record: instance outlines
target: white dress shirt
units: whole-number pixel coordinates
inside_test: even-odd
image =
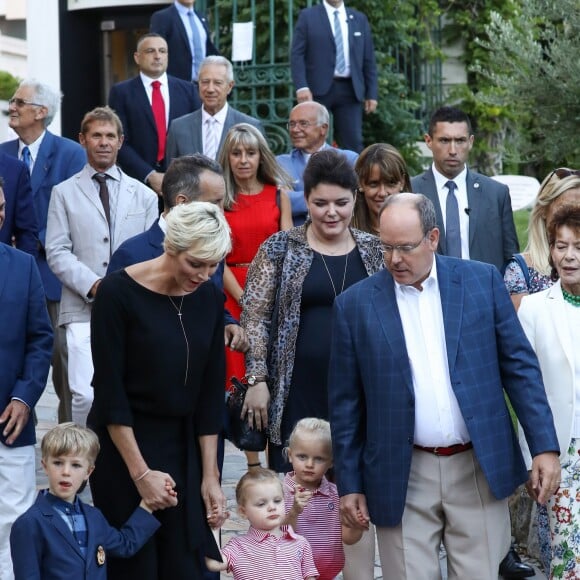
[[[469,248],[469,206],[466,181],[467,171],[466,165],[463,170],[453,180],[457,187],[455,193],[458,203],[461,239],[461,257],[464,259],[470,259]],[[439,172],[433,163],[432,169],[435,181],[444,227],[446,227],[446,203],[448,192],[448,188],[444,185],[450,180]]]
[[[140,73],[140,77],[145,89],[150,104],[152,107],[152,98],[153,90],[152,83],[156,80],[160,82],[160,89],[165,107],[165,113],[166,127],[168,126],[170,102],[167,74],[165,73],[156,79],[149,77],[141,72]]]
[[[213,116],[208,113],[202,105],[201,109],[202,117],[202,140],[203,150],[206,151],[206,130],[205,132],[206,122],[209,118],[213,118],[216,122],[213,129],[217,138],[217,152],[219,152],[219,144],[220,144],[229,106],[227,101],[223,108],[214,115]]]
[[[434,259],[430,275],[423,283],[421,292],[412,286],[395,284],[396,299],[402,323],[412,376],[415,399],[415,427],[414,440],[415,444],[428,447],[450,446],[471,441],[450,381],[441,299],[437,279],[436,261]]]

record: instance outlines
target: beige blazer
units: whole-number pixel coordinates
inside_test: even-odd
[[[575,414],[574,369],[574,357],[580,357],[580,348],[572,343],[566,312],[566,304],[562,295],[560,280],[549,289],[523,298],[518,312],[518,316],[525,332],[538,358],[548,399],[554,418],[560,450],[560,461],[564,458],[571,439]],[[531,457],[521,429],[519,429],[520,444],[528,469],[531,469]]]
[[[157,196],[150,188],[121,172],[121,177],[112,242],[102,203],[91,176],[95,171],[87,164],[81,171],[53,188],[48,211],[46,243],[47,262],[52,271],[63,284],[59,321],[60,325],[76,322],[89,322],[92,302],[87,295],[94,283],[105,276],[111,255],[123,241],[147,230],[158,216]]]

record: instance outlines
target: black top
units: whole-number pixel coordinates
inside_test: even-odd
[[[195,414],[196,434],[217,434],[221,428],[224,377],[223,296],[213,284],[204,284],[196,291],[184,297],[182,309],[183,329],[176,309],[169,297],[149,290],[132,279],[125,271],[121,270],[106,277],[101,283],[92,313],[91,328],[91,343],[95,372],[93,380],[95,395],[91,416],[91,425],[119,424],[133,426],[133,412],[170,417],[180,417]],[[189,353],[187,384],[184,384],[188,347]],[[181,304],[181,296],[170,297],[177,307]],[[183,331],[184,327],[187,335],[187,346]]]
[[[285,405],[281,428],[282,442],[286,442],[296,422],[304,417],[317,417],[328,420],[328,394],[327,379],[330,356],[332,310],[336,294],[368,276],[357,247],[348,254],[348,264],[346,264],[346,255],[336,256],[321,255],[316,251],[309,271],[303,283],[301,301],[300,321],[290,391]],[[269,466],[278,471],[285,472],[290,470],[292,466],[282,457],[279,446],[270,445]]]
[[[165,571],[160,577],[198,577],[199,557],[194,550],[211,537],[202,504],[200,486],[202,477],[198,441],[198,436],[218,434],[222,428],[225,372],[223,324],[223,295],[214,284],[205,283],[190,295],[171,297],[148,290],[130,277],[124,269],[106,276],[99,287],[91,318],[91,339],[94,367],[94,401],[87,423],[98,433],[101,448],[90,483],[94,502],[112,525],[120,528],[141,501],[136,487],[106,428],[110,423],[132,427],[139,448],[149,468],[169,473],[175,481],[179,500],[177,507],[156,512],[163,533],[154,535],[136,555],[128,559],[108,558],[108,577],[112,580],[147,577],[153,566]],[[175,306],[181,307],[183,328]]]

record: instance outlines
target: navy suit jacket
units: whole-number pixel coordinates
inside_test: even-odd
[[[308,212],[304,192],[303,172],[306,166],[306,160],[304,154],[301,150],[295,148],[288,154],[283,154],[275,156],[278,162],[293,179],[293,189],[287,192],[291,202],[293,222],[295,226],[301,225],[305,222]],[[340,149],[334,149],[345,156],[353,168],[358,157],[357,153],[353,151]],[[325,143],[321,149],[328,149],[332,147]]]
[[[119,530],[109,525],[100,510],[87,504],[80,503],[88,527],[88,544],[86,556],[83,556],[70,529],[44,494],[40,492],[34,505],[15,521],[11,529],[10,542],[14,571],[16,579],[37,580],[107,580],[107,557],[129,557],[135,554],[155,532],[160,525],[157,519],[142,508],[137,508],[123,527]],[[97,554],[100,547],[104,550],[105,564],[98,565]]]
[[[415,417],[413,380],[401,320],[396,300],[394,280],[386,269],[347,289],[335,300],[329,378],[329,403],[335,471],[340,495],[362,493],[366,495],[372,521],[379,526],[395,526],[400,523],[404,509],[414,440]],[[522,329],[500,274],[495,267],[474,261],[436,256],[438,279],[451,384],[473,444],[474,452],[494,496],[499,499],[509,496],[517,486],[527,480],[527,472],[504,397],[505,389],[524,431],[532,456],[559,449],[551,411],[548,404],[537,359]]]
[[[35,256],[38,254],[38,232],[39,228],[34,206],[29,173],[24,163],[3,152],[0,152],[0,174],[4,179],[3,189],[6,203],[4,224],[0,230],[0,242],[11,245],[13,235],[16,240],[15,244],[18,249]]]
[[[467,193],[469,208],[469,245],[470,259],[476,260],[495,265],[502,272],[513,255],[519,253],[519,244],[514,223],[509,190],[507,186],[481,174],[468,170],[466,178]],[[412,178],[411,183],[413,192],[423,194],[431,200],[435,207],[440,235],[438,252],[446,255],[446,241],[442,213],[432,168]]]
[[[148,230],[129,239],[122,243],[112,256],[107,270],[107,274],[127,267],[131,265],[156,258],[163,254],[163,248],[164,234],[159,225],[159,220],[156,220],[152,226]],[[209,280],[223,293],[223,283],[224,261],[222,261],[215,272]],[[225,325],[232,324],[240,324],[233,317],[228,310],[224,307],[224,315]]]
[[[157,33],[164,37],[168,45],[169,57],[168,68],[167,72],[171,75],[187,81],[192,81],[192,57],[191,48],[185,28],[178,12],[173,4],[168,7],[152,13],[150,24],[150,32]],[[195,10],[196,14],[204,26],[207,36],[205,56],[220,54],[211,40],[211,34],[205,17]]]
[[[0,336],[0,414],[13,398],[21,399],[33,410],[45,387],[51,359],[53,341],[53,333],[47,310],[45,297],[39,273],[33,257],[0,242]],[[12,446],[34,445],[36,441],[33,416],[31,412],[28,422]],[[0,429],[0,445],[4,444],[5,439]]]
[[[158,142],[157,130],[151,106],[144,86],[140,76],[115,84],[111,89],[108,102],[110,107],[114,109],[121,119],[124,131],[124,141],[118,155],[118,163],[126,174],[143,182],[148,174],[154,171],[157,162]],[[189,113],[201,107],[201,102],[196,87],[191,83],[168,75],[169,105],[168,127],[172,120]],[[163,166],[158,170],[165,171],[164,159]]]
[[[55,135],[46,130],[38,152],[30,179],[33,200],[39,229],[38,236],[40,243],[40,249],[38,253],[37,262],[47,298],[53,301],[60,301],[62,285],[47,265],[46,256],[44,249],[48,210],[52,188],[81,170],[86,163],[86,154],[84,148],[78,143],[69,139]],[[13,157],[18,157],[19,140],[18,139],[0,144],[0,152],[5,153]]]
[[[332,87],[336,62],[336,49],[333,32],[325,9],[322,3],[302,10],[299,15],[294,32],[290,59],[292,78],[296,90],[307,86],[314,96],[322,96],[328,93]],[[349,36],[349,50],[351,75],[354,91],[359,102],[368,99],[378,100],[378,87],[376,63],[371,30],[367,18],[362,12],[346,7]]]

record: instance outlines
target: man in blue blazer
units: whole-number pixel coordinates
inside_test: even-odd
[[[435,255],[439,236],[433,204],[423,195],[403,194],[387,198],[380,219],[380,234],[384,247],[386,269],[343,292],[335,302],[329,380],[329,400],[335,469],[344,519],[349,526],[361,528],[360,517],[371,519],[376,527],[384,577],[398,579],[439,578],[439,546],[442,541],[448,553],[448,579],[487,580],[498,577],[498,567],[511,542],[507,498],[528,476],[504,397],[505,389],[522,426],[534,459],[530,479],[537,500],[544,503],[559,485],[558,443],[537,360],[522,330],[498,270],[490,265]]]
[[[150,31],[159,34],[164,37],[168,44],[169,50],[169,64],[168,73],[185,81],[197,81],[199,71],[195,63],[200,63],[206,56],[220,54],[211,40],[211,36],[206,18],[194,9],[195,0],[175,0],[173,4],[152,14],[150,24]],[[192,37],[192,32],[197,33],[202,54],[194,55],[194,43]],[[191,27],[192,17],[195,28],[194,32]]]
[[[157,194],[161,196],[161,184],[165,168],[165,146],[167,130],[172,120],[198,109],[202,105],[196,88],[192,83],[166,74],[168,66],[168,43],[158,34],[150,33],[143,36],[138,40],[134,59],[141,73],[136,77],[113,85],[109,94],[108,104],[117,114],[121,120],[124,132],[124,141],[118,155],[118,163],[125,172],[132,177],[149,185]],[[157,80],[160,84],[160,89],[167,114],[161,146],[152,106],[152,84]]]
[[[451,107],[442,107],[433,113],[425,139],[427,145],[433,154],[433,164],[429,169],[411,180],[413,192],[425,195],[434,203],[440,235],[438,250],[441,254],[476,260],[492,264],[502,272],[510,258],[520,250],[514,223],[509,190],[507,186],[467,168],[466,163],[474,141],[469,117],[461,110]],[[450,181],[456,195],[460,234],[460,251],[455,253],[449,239],[447,205]]]
[[[335,135],[341,147],[359,152],[363,150],[362,129],[362,112],[371,113],[377,109],[378,87],[376,63],[371,30],[366,16],[357,10],[346,8],[342,0],[324,0],[322,3],[300,11],[294,32],[291,51],[291,72],[298,102],[315,100],[323,104],[333,113]]]
[[[52,331],[47,311],[44,293],[39,273],[33,257],[0,242],[0,358],[0,456],[0,579],[13,579],[9,543],[10,529],[14,521],[33,504],[35,493],[35,429],[32,412],[46,385],[52,349]],[[2,187],[4,181],[0,179],[0,229],[4,222],[6,204]]]
[[[62,285],[46,263],[45,241],[48,209],[52,188],[81,170],[86,162],[86,153],[79,143],[53,134],[47,129],[57,112],[61,101],[61,94],[48,85],[32,79],[25,79],[20,84],[9,107],[9,126],[19,135],[17,139],[0,144],[0,152],[21,160],[27,158],[30,172],[30,181],[34,206],[38,223],[38,247],[37,264],[43,284],[54,333],[54,346],[52,360],[52,378],[56,394],[59,398],[58,415],[59,422],[71,421],[71,396],[68,384],[66,336],[64,329],[58,326]],[[20,102],[36,104],[18,106]]]
[[[325,106],[313,100],[297,104],[292,110],[289,117],[288,128],[293,147],[290,153],[278,155],[276,158],[279,163],[293,179],[293,189],[287,192],[291,202],[293,222],[295,226],[301,225],[305,222],[308,212],[304,192],[303,173],[312,153],[331,147],[326,141],[329,127],[329,113]],[[353,151],[336,149],[344,155],[353,167],[359,155]]]
[[[37,237],[39,228],[33,201],[29,175],[25,165],[4,152],[0,152],[0,176],[4,177],[4,193],[6,202],[4,226],[0,233],[0,242],[15,246],[19,249],[34,256],[38,255],[38,244]]]

